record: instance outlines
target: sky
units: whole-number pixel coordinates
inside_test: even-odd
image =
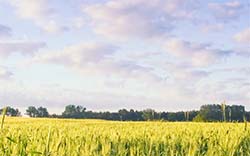
[[[203,104],[221,103],[225,100],[227,104],[242,104],[250,111],[250,0],[244,0],[119,0],[0,0],[0,106],[11,106],[24,110],[29,106],[40,106],[47,107],[49,112],[58,113],[62,112],[67,104],[82,105],[89,110],[102,111],[115,111],[122,108],[141,110],[151,108],[160,111],[173,111],[198,109]]]

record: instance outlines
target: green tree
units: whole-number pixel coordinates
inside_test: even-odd
[[[36,107],[32,106],[29,106],[26,111],[26,114],[31,117],[37,117],[38,115],[38,109],[37,111]]]
[[[69,105],[68,104],[65,108],[64,112],[62,113],[62,117],[67,118],[85,118],[86,116],[85,112],[86,110],[87,109],[81,106]]]
[[[196,118],[195,116],[192,121],[197,122],[203,122],[207,120],[203,118],[205,117],[200,114],[198,114],[197,116],[196,114]]]
[[[37,117],[49,117],[49,112],[48,114],[47,108],[42,107],[38,107],[40,108],[37,108],[37,113],[38,111]]]
[[[233,105],[229,108],[231,108],[231,120],[234,121],[240,121],[240,122],[244,121],[243,116],[244,118],[245,111],[245,107],[240,105]]]
[[[222,117],[222,112],[221,105],[217,104],[213,104],[209,105],[205,105],[201,106],[199,114],[203,120],[204,119],[206,121],[221,121]]]
[[[17,109],[7,106],[6,109],[6,115],[9,116],[21,116],[21,112]],[[3,111],[3,109],[0,109],[0,115]]]
[[[143,110],[142,118],[147,121],[148,120],[152,120],[157,119],[157,113],[152,109],[145,109],[147,110]]]

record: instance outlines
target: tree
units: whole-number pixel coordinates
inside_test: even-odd
[[[123,121],[127,120],[127,114],[129,113],[126,109],[122,109],[118,111],[120,118],[121,121]]]
[[[21,112],[17,109],[7,106],[6,109],[7,110],[6,115],[9,116],[14,116],[12,117],[17,116],[21,116]],[[2,113],[3,109],[0,109],[0,115]]]
[[[37,108],[37,114],[38,112],[37,117],[49,117],[49,112],[48,114],[47,108],[46,108],[41,107]]]
[[[118,111],[119,116],[121,121],[139,121],[143,120],[142,115],[142,113],[137,111],[135,111],[132,109],[129,110],[129,111],[125,109],[122,109]]]
[[[222,119],[223,114],[222,112],[221,105],[217,104],[212,104],[210,105],[205,105],[201,106],[199,114],[203,120],[204,119],[206,121],[221,121]]]
[[[147,110],[143,110],[143,114],[142,115],[143,119],[147,121],[148,120],[152,120],[157,119],[157,113],[152,109],[145,109]]]
[[[194,111],[190,111],[189,114],[189,121],[192,121],[199,113],[199,111],[198,111],[192,110]]]
[[[26,109],[26,114],[31,117],[37,117],[38,115],[38,109],[37,111],[36,107],[32,106],[29,106],[27,110]]]
[[[198,114],[197,116],[196,114],[196,118],[195,116],[192,121],[197,122],[203,122],[207,120],[203,118],[205,117],[200,114]]]
[[[245,112],[246,120],[250,122],[250,112]]]
[[[238,105],[233,105],[231,106],[223,104],[224,105],[215,104],[211,104],[213,105],[205,105],[201,106],[201,108],[199,112],[199,116],[206,121],[240,121],[240,122],[244,121],[245,110],[244,106]]]
[[[104,112],[100,112],[86,111],[86,108],[78,105],[67,105],[62,115],[58,115],[54,114],[49,116],[46,108],[40,107],[36,109],[33,105],[27,109],[27,114],[33,117],[45,117],[50,116],[48,117],[63,118],[78,118],[101,119],[110,120],[133,121],[157,120],[176,121],[197,121],[201,122],[228,121],[236,121],[243,122],[244,118],[249,121],[250,119],[250,112],[245,112],[245,107],[240,105],[236,105],[228,106],[230,105],[210,104],[201,106],[200,110],[198,111],[195,110],[186,112],[182,111],[176,112],[157,112],[152,109],[148,109],[141,111],[136,111],[132,109],[129,110],[125,109],[121,109],[117,112],[110,112],[108,111]]]
[[[63,117],[68,118],[74,118],[75,113],[76,115],[76,110],[75,105],[67,105],[65,108],[65,110],[62,114]]]
[[[171,121],[186,121],[185,113],[183,112],[169,112],[168,115],[168,120]]]
[[[68,105],[65,107],[65,111],[62,113],[62,117],[67,118],[85,118],[85,114],[86,108],[82,107],[83,106]]]
[[[245,119],[243,119],[245,112],[245,107],[240,105],[232,105],[231,108],[231,120],[234,121],[239,121],[241,122]]]

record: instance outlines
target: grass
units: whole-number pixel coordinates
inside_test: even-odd
[[[166,122],[120,122],[97,120],[80,120],[46,119],[22,118],[12,118],[6,117],[4,127],[0,132],[0,156],[34,156],[38,155],[45,156],[250,156],[250,129],[245,127],[245,123],[198,123],[184,122],[180,123]]]

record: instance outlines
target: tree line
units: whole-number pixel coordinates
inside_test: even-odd
[[[78,105],[67,105],[64,111],[60,114],[50,114],[46,108],[42,107],[29,106],[26,110],[25,114],[31,117],[39,117],[62,118],[87,119],[100,119],[120,121],[146,121],[150,120],[179,121],[187,121],[210,122],[217,122],[221,121],[230,122],[237,122],[250,121],[250,112],[245,111],[245,107],[241,105],[233,105],[231,106],[223,104],[208,104],[200,107],[200,110],[187,111],[169,112],[158,112],[152,109],[147,109],[140,111],[135,110],[131,109],[129,110],[125,109],[121,109],[116,112],[110,112],[108,111],[104,112],[100,112],[88,111],[85,107]],[[20,110],[11,107],[7,107],[7,111],[6,115],[11,116],[21,116]],[[0,109],[0,113],[4,110]]]

